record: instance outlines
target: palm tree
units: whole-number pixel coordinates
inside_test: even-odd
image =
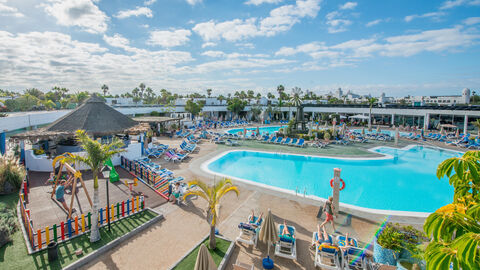
[[[478,119],[474,122],[473,123],[473,124],[476,128],[477,126],[477,136],[480,140],[480,119]]]
[[[217,214],[219,210],[220,202],[221,198],[226,194],[231,191],[235,192],[238,198],[239,192],[237,187],[232,184],[231,180],[225,178],[220,181],[212,186],[208,185],[203,182],[198,180],[194,180],[188,183],[189,187],[196,185],[199,189],[188,191],[183,197],[184,201],[187,197],[195,195],[200,197],[204,199],[208,204],[207,215],[206,217],[207,221],[210,225],[210,230],[209,249],[216,249],[215,228],[218,218]]]
[[[437,175],[438,179],[448,178],[449,182],[454,188],[454,194],[453,203],[443,206],[429,216],[426,220],[424,226],[424,230],[428,236],[433,238],[425,250],[425,259],[427,263],[427,269],[449,269],[452,264],[454,269],[477,269],[480,264],[480,254],[477,249],[480,245],[480,225],[477,220],[480,220],[480,200],[479,196],[480,190],[480,151],[468,151],[461,157],[456,157],[445,160],[438,166]]]
[[[206,90],[207,92],[208,98],[210,98],[212,91],[212,89],[208,89]]]
[[[87,154],[85,156],[81,155],[73,155],[66,160],[69,162],[79,162],[89,166],[92,171],[94,182],[94,194],[92,214],[92,220],[94,221],[98,220],[99,191],[98,190],[98,175],[105,162],[110,159],[115,155],[124,151],[121,147],[123,146],[123,142],[116,137],[110,144],[102,144],[99,142],[90,138],[84,130],[76,130],[76,139]],[[92,222],[92,225],[90,237],[90,242],[95,242],[101,239],[98,227],[98,222]]]
[[[373,105],[377,102],[377,98],[371,97],[372,98],[368,98],[369,108],[369,115],[368,126],[368,130],[371,131],[372,129],[371,123],[372,109]]]
[[[106,84],[105,84],[104,85],[103,84],[101,88],[102,90],[105,97],[108,92],[109,88]]]

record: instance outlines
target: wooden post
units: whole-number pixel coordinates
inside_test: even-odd
[[[46,226],[45,228],[46,240],[46,241],[47,246],[50,242],[50,235],[49,226]]]
[[[71,217],[72,209],[75,197],[76,191],[77,178],[74,178],[73,183],[72,193],[71,198],[70,206],[69,210],[68,219],[72,218]]]

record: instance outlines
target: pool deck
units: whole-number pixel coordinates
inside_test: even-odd
[[[193,199],[184,204],[179,206],[168,203],[154,208],[165,216],[164,222],[154,225],[146,231],[141,233],[128,242],[123,244],[84,267],[84,269],[168,269],[209,232],[209,226],[205,219],[205,210],[206,203],[201,199]],[[318,207],[321,203],[301,196],[285,194],[237,182],[240,192],[238,199],[233,193],[225,195],[221,205],[218,226],[221,234],[233,240],[238,236],[239,232],[237,225],[246,220],[252,209],[257,213],[267,212],[270,208],[276,222],[280,223],[286,220],[287,224],[296,226],[297,232],[297,250],[298,258],[296,262],[281,258],[275,258],[276,269],[314,269],[313,264],[314,254],[309,248],[313,231],[321,220],[316,219]],[[201,164],[222,152],[243,147],[229,147],[216,145],[204,140],[199,145],[199,149],[184,162],[180,163],[169,163],[161,158],[154,161],[164,167],[174,171],[175,175],[183,176],[188,180],[199,179],[210,184],[217,179],[200,169]],[[361,246],[370,246],[375,232],[379,227],[382,220],[377,217],[370,219],[361,218],[347,214],[340,214],[336,221],[337,228],[343,235],[348,231],[350,236],[358,239]],[[254,264],[256,269],[261,269],[261,259],[266,256],[266,245],[260,242],[257,248],[249,247],[242,244],[236,244],[233,254],[228,263],[226,269],[233,269],[232,265],[237,261]],[[160,142],[176,147],[181,143],[182,139],[159,138]],[[407,219],[399,220],[413,225],[420,229],[422,224]],[[333,233],[331,226],[327,224],[327,232]],[[370,147],[379,146],[375,143],[368,143]],[[252,150],[249,146],[244,148]],[[326,149],[314,149],[320,151]]]

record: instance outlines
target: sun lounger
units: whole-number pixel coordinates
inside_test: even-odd
[[[282,143],[282,144],[287,145],[291,142],[291,138],[289,138],[287,137]]]
[[[288,226],[288,229],[291,235],[289,236],[283,235],[279,235],[279,239],[275,247],[275,256],[277,256],[295,260],[297,259],[296,245],[296,241],[295,236],[296,230],[294,226]],[[282,233],[284,224],[279,224],[278,227],[278,231]]]
[[[237,146],[239,145],[238,141],[230,140],[232,139],[227,139],[225,143],[226,145],[233,146]]]
[[[340,249],[337,247],[327,243],[322,244],[315,247],[315,253],[314,266],[323,269],[333,270],[342,269],[342,267],[339,258]]]
[[[296,145],[298,140],[296,139],[298,138],[293,138],[290,144],[290,145],[294,146],[292,145]]]
[[[305,142],[303,138],[301,140],[300,138],[297,144],[295,144],[295,146],[299,147],[303,147]]]
[[[270,143],[274,143],[277,138],[278,137],[273,136],[275,137],[273,137],[267,142]]]
[[[357,239],[353,238],[348,238],[349,243],[347,248],[346,238],[347,237],[339,235],[341,236],[337,236],[337,243],[340,248],[345,247],[340,253],[341,258],[341,262],[343,269],[367,269],[366,263],[366,259],[365,250],[358,247]]]
[[[240,262],[237,260],[235,264],[233,264],[233,269],[236,270],[254,270],[254,265],[248,264],[247,264]]]
[[[283,138],[284,137],[278,137],[276,141],[273,143],[278,144],[280,144],[282,142]]]

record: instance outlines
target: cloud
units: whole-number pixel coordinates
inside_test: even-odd
[[[126,10],[119,11],[114,17],[118,18],[119,19],[123,19],[134,16],[138,17],[141,16],[145,16],[149,18],[152,18],[153,16],[152,10],[150,8],[144,7],[136,7],[136,9]]]
[[[440,8],[442,10],[454,8],[460,6],[480,6],[480,0],[448,0],[443,3]]]
[[[334,11],[327,14],[326,17],[327,20],[326,23],[329,27],[328,28],[328,32],[331,33],[337,33],[346,31],[348,26],[352,24],[352,21],[346,19],[340,18],[342,15],[339,11]]]
[[[147,43],[151,45],[159,45],[163,47],[173,47],[182,45],[186,44],[189,40],[189,36],[191,35],[191,31],[184,29],[177,29],[179,30],[168,31],[164,31],[158,30],[150,32],[150,37]]]
[[[470,17],[462,21],[465,25],[472,25],[480,23],[480,17]]]
[[[209,50],[211,51],[206,51],[202,53],[202,55],[212,57],[222,57],[226,55],[224,52],[220,51],[215,51]]]
[[[202,3],[203,0],[186,0],[188,4],[192,5],[196,5],[198,3]]]
[[[125,86],[129,84],[133,88],[140,80],[165,87],[172,84],[170,76],[184,64],[193,60],[189,52],[165,50],[151,51],[129,47],[127,40],[117,34],[112,37],[105,36],[105,40],[114,46],[129,48],[129,54],[114,53],[96,43],[82,42],[73,39],[68,35],[56,32],[34,32],[13,34],[5,31],[0,31],[0,68],[6,72],[0,73],[0,79],[2,86],[33,87],[48,89],[54,85],[61,85],[73,89],[93,90],[103,83],[108,84],[111,89],[122,90],[127,90]]]
[[[8,16],[20,18],[25,16],[24,15],[23,13],[19,12],[17,8],[6,5],[7,0],[0,0],[0,16]]]
[[[357,2],[346,2],[346,3],[340,6],[339,9],[342,10],[351,10],[355,8],[358,4]]]
[[[403,19],[407,22],[409,22],[411,21],[418,18],[430,18],[434,20],[438,20],[441,17],[447,14],[443,12],[428,12],[430,13],[420,14],[421,15],[416,14],[407,16]]]
[[[257,6],[265,3],[270,4],[276,4],[281,2],[284,0],[249,0],[244,3],[248,5],[253,5]]]
[[[193,28],[194,32],[201,36],[205,42],[216,41],[223,39],[229,41],[238,41],[259,36],[273,36],[278,33],[288,31],[294,25],[299,22],[303,18],[308,17],[315,18],[320,8],[321,0],[297,0],[295,5],[287,5],[281,6],[270,11],[269,16],[261,19],[255,17],[244,19],[236,19],[228,21],[216,22],[213,20],[196,24]]]
[[[157,0],[145,0],[144,2],[144,6],[145,4],[146,6],[154,4]]]
[[[104,33],[107,29],[107,21],[109,20],[108,16],[95,5],[93,0],[47,0],[49,2],[41,5],[48,14],[54,17],[59,25],[68,26],[77,26],[82,30],[91,33]]]
[[[128,50],[130,48],[129,44],[130,44],[129,40],[123,37],[123,36],[119,34],[115,34],[112,36],[103,35],[103,40],[108,44],[113,47],[116,47],[126,49]]]
[[[365,25],[367,27],[371,27],[379,24],[384,20],[380,19],[376,19],[378,20],[374,20],[369,22]]]
[[[460,26],[458,27],[424,31],[415,34],[411,34],[388,37],[383,39],[372,38],[368,39],[351,40],[333,45],[329,46],[322,42],[312,42],[293,47],[283,47],[274,54],[277,56],[291,56],[299,53],[303,53],[308,55],[315,59],[327,59],[325,65],[350,65],[354,64],[362,59],[370,58],[375,56],[396,57],[409,57],[424,52],[432,52],[437,53],[447,51],[457,51],[466,47],[471,46],[480,40],[480,35],[463,28]],[[314,68],[310,64],[309,68]]]
[[[202,48],[211,47],[217,46],[217,44],[213,42],[206,42],[202,44]]]

